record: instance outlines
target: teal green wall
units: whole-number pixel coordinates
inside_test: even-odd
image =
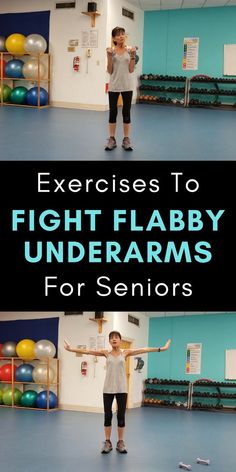
[[[168,338],[172,339],[171,347],[168,351],[156,354],[153,353],[148,355],[148,377],[152,377],[195,380],[199,378],[208,378],[219,381],[224,381],[225,363],[225,349],[236,349],[236,314],[213,314],[211,315],[200,315],[182,316],[159,318],[150,318],[149,325],[149,346],[159,346],[164,344]],[[187,343],[202,343],[202,365],[201,375],[185,375],[186,353],[186,347]]]
[[[224,44],[236,44],[236,7],[231,7],[192,9],[161,11],[151,11],[145,12],[144,21],[144,39],[143,62],[143,72],[167,75],[185,75],[190,77],[196,74],[205,74],[215,77],[219,77],[223,76],[223,48]],[[198,71],[182,71],[183,45],[183,41],[185,37],[199,37],[200,41],[199,46],[199,67]]]

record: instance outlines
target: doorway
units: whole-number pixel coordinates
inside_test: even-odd
[[[126,377],[128,393],[127,398],[127,408],[130,408],[130,403],[129,399],[130,391],[130,357],[128,357],[126,361]],[[120,346],[122,350],[131,349],[131,344],[133,344],[129,341],[126,341],[122,339],[121,344]]]

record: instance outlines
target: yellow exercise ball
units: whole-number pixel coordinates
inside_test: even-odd
[[[24,49],[25,39],[26,38],[24,35],[17,33],[15,33],[7,37],[6,41],[5,46],[8,52],[14,55],[21,55],[25,54],[25,47]]]
[[[35,343],[33,340],[29,339],[23,339],[17,344],[16,348],[17,356],[27,360],[31,360],[35,358]]]

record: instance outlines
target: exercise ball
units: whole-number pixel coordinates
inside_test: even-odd
[[[17,33],[15,33],[7,37],[6,41],[5,46],[8,52],[14,55],[23,55],[25,52],[24,45],[25,41],[25,37],[24,35]]]
[[[34,350],[35,344],[35,343],[33,340],[29,339],[23,339],[17,344],[16,349],[17,355],[22,358],[27,360],[31,360],[35,358]]]
[[[36,408],[37,395],[38,395],[36,391],[32,390],[28,390],[24,392],[21,397],[20,404],[21,406],[34,408],[35,406]]]
[[[2,396],[3,402],[3,404],[10,406],[12,405],[12,390],[13,389],[9,388],[4,391]],[[19,389],[15,388],[14,387],[13,394],[13,404],[15,405],[19,405],[21,399],[22,393]]]
[[[35,343],[35,357],[39,359],[52,358],[54,357],[56,353],[56,349],[54,345],[51,341],[47,340],[41,340]]]
[[[43,383],[43,384],[47,383],[48,380],[50,383],[53,382],[55,376],[55,372],[54,371],[51,367],[47,368],[47,364],[41,363],[43,364],[39,363],[33,370],[32,375],[34,382],[39,383]]]
[[[3,92],[1,86],[0,87],[0,97],[1,99],[3,95],[3,102],[9,102],[10,100],[12,90],[8,85],[4,84],[3,87]]]
[[[0,357],[3,357],[3,354],[2,354],[2,347],[3,347],[3,343],[0,343]],[[1,95],[1,91],[0,91],[0,95]],[[0,89],[1,90],[1,89]]]
[[[10,98],[10,101],[15,104],[25,104],[26,102],[27,88],[22,86],[18,86],[13,89],[12,90]]]
[[[0,390],[0,404],[3,404],[3,397],[2,399],[3,396],[3,392],[4,394],[3,390]]]
[[[37,394],[36,406],[39,408],[47,409],[47,391],[43,391]],[[57,407],[57,403],[58,403],[57,397],[55,393],[51,391],[49,391],[49,408],[51,409]]]
[[[10,382],[12,381],[12,364],[8,363],[1,366],[1,374],[0,372],[1,377],[1,381]],[[13,365],[14,377],[15,380],[15,374],[17,366]]]
[[[5,36],[0,35],[0,52],[5,52],[6,50],[5,44],[6,40]]]
[[[27,36],[25,40],[24,47],[26,52],[32,55],[36,55],[43,54],[47,48],[47,43],[43,36],[42,36],[38,34],[32,34],[28,36]]]
[[[30,89],[29,89],[26,96],[26,102],[28,105],[37,106],[38,104],[38,87],[34,87]],[[40,106],[42,106],[47,105],[48,101],[48,93],[44,88],[40,87]]]
[[[1,69],[2,71],[2,76],[5,77],[5,67],[7,63],[5,60],[1,60],[0,58],[0,75],[1,73]]]
[[[23,76],[22,70],[24,65],[24,63],[22,60],[18,59],[13,59],[9,61],[8,61],[5,67],[5,75],[6,77],[17,78],[22,78]]]
[[[39,70],[39,75],[40,79],[46,78],[45,77],[46,73],[46,69],[43,63],[41,61],[38,65],[38,60],[33,58],[28,60],[27,60],[23,66],[23,70],[22,70],[24,78],[34,79],[38,79],[38,68]],[[38,66],[39,64],[39,68]]]
[[[2,377],[2,366],[0,366],[0,382],[2,380],[1,375]]]
[[[5,357],[16,357],[16,343],[12,341],[7,341],[9,342],[4,343],[2,349],[2,356]]]
[[[16,381],[23,382],[33,382],[32,371],[33,373],[34,366],[30,364],[24,363],[26,364],[22,364],[16,368],[15,377]]]

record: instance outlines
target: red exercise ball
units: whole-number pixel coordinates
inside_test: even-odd
[[[2,60],[0,60],[0,76],[1,74],[1,69],[3,73],[2,77],[3,76],[4,78],[5,74],[5,67],[7,63],[4,59]]]
[[[7,381],[11,382],[12,380],[12,364],[8,363],[1,366],[0,376],[0,380],[8,382]],[[14,373],[14,380],[15,378],[15,374],[17,366],[15,365],[13,365]]]

